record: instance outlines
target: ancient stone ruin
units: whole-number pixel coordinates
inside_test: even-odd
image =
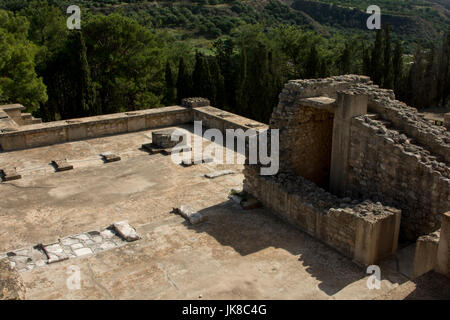
[[[155,257],[173,253],[175,263],[170,265],[180,275],[192,272],[200,277],[197,262],[207,266],[208,281],[201,282],[207,288],[211,274],[218,270],[215,259],[237,259],[229,267],[246,263],[266,264],[265,269],[272,270],[273,252],[281,259],[293,258],[289,270],[296,270],[294,276],[315,278],[314,267],[311,274],[298,272],[298,243],[273,237],[282,229],[289,234],[290,240],[305,237],[323,246],[321,250],[336,264],[342,263],[331,255],[345,256],[360,265],[379,264],[398,253],[399,243],[415,243],[411,266],[413,278],[433,270],[450,277],[450,116],[446,116],[442,127],[430,121],[415,109],[396,100],[392,91],[381,89],[364,76],[347,75],[322,79],[294,80],[285,85],[268,125],[214,107],[204,98],[184,98],[182,105],[44,123],[20,112],[25,108],[19,105],[0,106],[0,193],[4,200],[2,220],[10,226],[4,230],[8,235],[0,252],[0,293],[7,297],[24,298],[20,274],[30,272],[25,282],[39,299],[48,294],[32,283],[53,275],[54,270],[63,270],[64,261],[100,254],[125,268],[129,267],[130,251],[144,262],[141,267],[142,279],[158,277],[158,272],[148,273],[150,263],[156,271],[163,267]],[[225,134],[227,129],[253,130],[256,135],[275,129],[279,130],[279,172],[274,175],[261,175],[262,164],[236,164],[226,167],[204,159],[193,165],[189,162],[175,165],[168,156],[178,142],[170,138],[175,129],[192,130],[194,121],[202,121],[203,127],[217,129]],[[308,260],[308,252],[317,248],[315,244],[301,248],[302,261]],[[122,211],[127,212],[136,231],[123,222]],[[204,247],[193,255],[206,253],[200,259],[188,260],[199,245]],[[108,277],[117,277],[109,270],[102,275],[104,283],[112,283]],[[184,218],[176,219],[168,208],[176,208]],[[319,270],[325,269],[312,257],[308,262]],[[265,260],[249,253],[268,251]],[[274,249],[278,244],[287,248],[282,254]],[[178,263],[183,253],[190,263]],[[128,246],[130,236],[140,245]],[[117,230],[117,234],[104,227],[112,224]],[[191,145],[182,145],[183,152],[191,151]],[[212,264],[209,253],[221,251],[216,254]],[[292,284],[291,275],[287,272],[286,283]],[[34,221],[48,221],[44,228]],[[48,272],[33,271],[48,266]],[[227,286],[230,281],[222,279],[221,285]],[[148,253],[138,247],[149,246]],[[186,199],[196,204],[187,207]],[[200,239],[188,245],[184,241]],[[145,287],[141,292],[148,293],[151,288]],[[96,296],[87,290],[86,297]],[[140,229],[146,237],[137,236]],[[135,281],[126,275],[122,275],[128,281]],[[44,202],[46,209],[38,210]]]
[[[274,109],[270,123],[270,129],[280,129],[280,171],[276,176],[260,177],[257,165],[246,165],[244,189],[255,196],[282,217],[314,236],[323,240],[357,261],[367,264],[374,263],[396,251],[398,238],[415,241],[419,237],[432,233],[440,228],[443,214],[450,210],[450,134],[445,128],[433,125],[414,109],[395,99],[392,91],[378,88],[366,77],[349,75],[324,79],[290,81],[281,92],[278,106]]]

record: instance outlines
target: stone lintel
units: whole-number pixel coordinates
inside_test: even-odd
[[[302,99],[299,101],[302,106],[311,107],[313,108],[325,110],[329,112],[334,113],[337,106],[336,103],[336,99],[331,98],[323,96],[319,96],[321,97],[313,97]]]

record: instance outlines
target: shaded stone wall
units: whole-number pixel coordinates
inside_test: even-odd
[[[280,138],[285,146],[283,149],[284,159],[292,172],[299,176],[302,176],[322,187],[328,188],[330,168],[333,127],[333,114],[327,111],[320,110],[309,107],[299,108],[299,112],[295,114],[292,124],[288,130],[283,131]]]
[[[387,128],[382,121],[373,119],[369,116],[361,116],[353,119],[351,130],[351,149],[349,158],[348,195],[357,198],[368,198],[402,209],[401,237],[413,240],[422,235],[430,233],[438,229],[441,221],[441,213],[450,210],[450,169],[445,163],[437,162],[433,156],[423,147],[413,144],[407,136],[397,131]]]
[[[244,190],[250,193],[257,198],[267,207],[273,210],[278,216],[305,231],[311,235],[322,240],[347,256],[362,264],[371,264],[396,252],[399,225],[400,221],[400,210],[384,206],[379,203],[374,203],[370,201],[359,201],[348,198],[340,199],[302,177],[291,174],[281,173],[275,176],[260,176],[258,166],[246,165],[244,171],[245,176],[244,185]]]

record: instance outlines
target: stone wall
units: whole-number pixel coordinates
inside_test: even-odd
[[[313,236],[320,239],[361,264],[371,264],[392,254],[397,249],[398,232],[400,221],[400,211],[371,201],[360,201],[347,198],[341,199],[327,192],[313,183],[301,177],[286,173],[281,173],[274,176],[260,176],[258,166],[246,165],[244,171],[245,176],[244,185],[244,190],[257,198],[267,207],[271,209],[279,216]]]
[[[283,146],[281,149],[284,157],[287,161],[283,162],[283,171],[291,171],[297,175],[302,176],[322,187],[328,187],[330,168],[333,127],[333,114],[324,110],[320,110],[310,107],[299,108],[297,113],[292,117],[293,121],[288,131],[282,131],[280,136]]]
[[[30,148],[77,140],[86,139],[109,135],[118,134],[162,127],[178,125],[192,122],[193,119],[191,110],[183,107],[175,106],[168,107],[113,114],[52,122],[22,126],[5,131],[4,129],[0,134],[0,147],[5,151]]]
[[[306,170],[296,170],[294,158],[306,162],[302,165],[314,171],[315,165],[304,155],[306,150],[311,150],[311,159],[315,153],[315,143],[323,143],[323,135],[315,133],[314,119],[308,114],[315,114],[308,109],[313,108],[318,115],[325,110],[334,114],[333,127],[332,149],[329,190],[335,194],[363,200],[368,199],[401,209],[402,213],[401,236],[414,241],[420,236],[437,230],[440,226],[442,213],[450,210],[450,134],[445,127],[433,125],[414,109],[395,99],[392,90],[381,89],[372,83],[369,78],[355,75],[347,75],[322,79],[298,80],[288,82],[280,95],[278,106],[274,109],[270,123],[270,128],[280,129],[280,171],[296,175],[300,175],[314,182],[319,182]],[[343,121],[337,121],[339,115],[344,115]],[[328,156],[321,160],[328,161]],[[298,128],[304,128],[305,133]]]
[[[440,227],[441,213],[450,210],[450,169],[445,163],[439,162],[423,147],[413,144],[407,136],[397,131],[387,128],[382,121],[374,119],[370,116],[361,116],[353,119],[351,130],[351,149],[349,158],[348,195],[357,198],[368,198],[402,209],[402,215],[401,236],[414,241],[419,236],[433,232]]]

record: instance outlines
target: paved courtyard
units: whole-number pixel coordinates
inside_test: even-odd
[[[245,210],[228,198],[230,190],[242,188],[242,165],[228,165],[208,163],[185,167],[172,162],[170,156],[148,153],[139,147],[151,141],[151,130],[132,133],[0,154],[0,166],[14,165],[23,179],[0,183],[0,233],[2,237],[0,253],[31,247],[37,244],[50,244],[67,237],[105,228],[118,221],[127,220],[141,236],[141,240],[108,247],[93,253],[38,267],[21,273],[27,288],[27,299],[372,299],[385,296],[395,288],[407,282],[407,278],[388,268],[382,268],[381,290],[368,290],[366,283],[369,276],[364,269],[326,245],[279,219],[265,209]],[[193,226],[172,211],[183,204],[190,205],[208,216],[209,221]],[[74,266],[81,271],[81,289],[68,289],[67,280]],[[65,158],[75,169],[56,173],[50,161]],[[105,164],[98,154],[111,151],[121,157],[121,161]],[[229,168],[237,173],[211,179],[205,178],[205,174]],[[193,130],[188,126],[183,129]]]

